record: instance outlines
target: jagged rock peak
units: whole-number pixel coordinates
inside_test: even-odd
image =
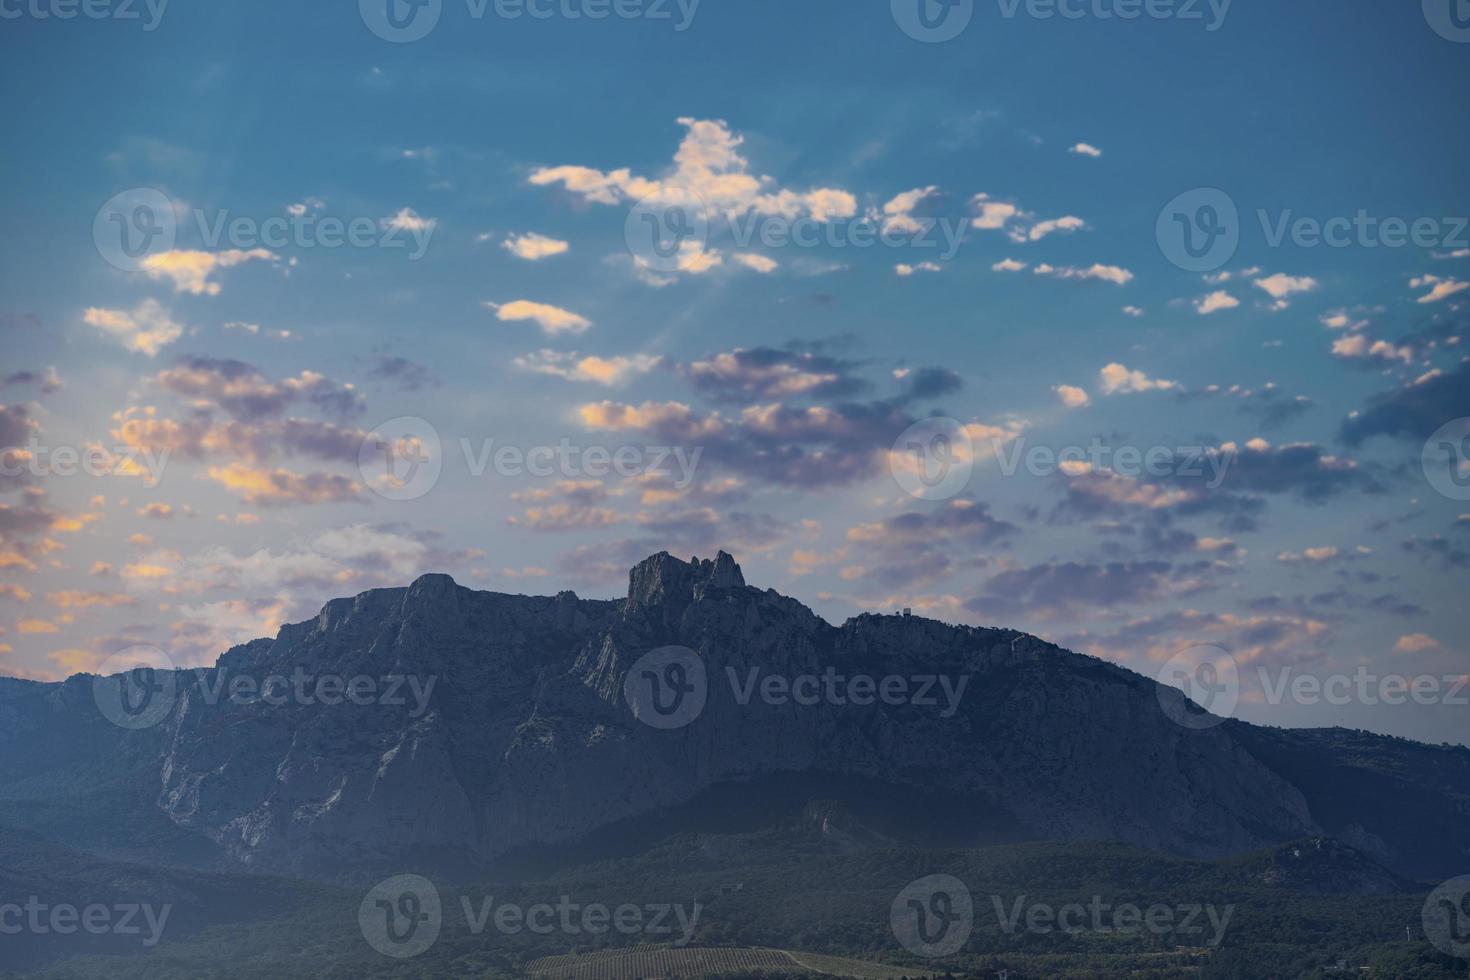
[[[721,550],[715,559],[702,561],[696,557],[685,563],[666,552],[651,556],[634,567],[630,573],[628,600],[632,606],[649,606],[671,601],[689,602],[709,589],[726,589],[743,588],[746,584],[740,568],[731,555]]]

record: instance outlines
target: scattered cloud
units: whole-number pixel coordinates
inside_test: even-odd
[[[740,253],[732,256],[733,261],[761,274],[770,274],[780,267],[778,262],[764,255],[748,253]]]
[[[1448,420],[1470,416],[1470,363],[1462,362],[1453,369],[1438,373],[1431,373],[1373,397],[1364,410],[1354,412],[1343,424],[1340,434],[1349,446],[1357,446],[1373,436],[1397,436],[1421,443]]]
[[[156,300],[146,299],[131,311],[93,307],[86,310],[83,317],[85,323],[98,329],[128,349],[154,357],[166,346],[177,340],[183,335],[185,329]]]
[[[1431,650],[1437,650],[1441,646],[1438,640],[1428,634],[1420,633],[1414,633],[1400,636],[1394,647],[1395,652],[1404,653],[1419,653]]]
[[[1057,267],[1044,263],[1036,266],[1033,270],[1034,274],[1072,280],[1098,280],[1112,283],[1122,287],[1133,280],[1134,274],[1130,271],[1121,267],[1096,263],[1086,268],[1066,266]]]
[[[544,333],[554,336],[563,333],[582,334],[593,325],[591,321],[579,315],[555,306],[526,300],[517,300],[505,304],[485,303],[486,307],[495,311],[498,319],[502,321],[531,321],[536,323]]]
[[[938,194],[939,188],[933,185],[923,188],[918,188],[899,194],[883,206],[881,226],[884,234],[893,235],[918,235],[925,230],[925,223],[915,217],[914,211],[926,200]]]
[[[1240,301],[1225,290],[1219,290],[1195,301],[1195,307],[1197,312],[1202,315],[1208,315],[1220,311],[1240,307]]]
[[[1318,289],[1320,284],[1316,279],[1309,277],[1297,277],[1278,273],[1267,277],[1254,279],[1254,285],[1268,294],[1274,301],[1270,308],[1274,310],[1285,310],[1289,305],[1289,298],[1295,295],[1314,291]]]
[[[607,357],[579,355],[575,352],[561,352],[548,349],[544,349],[532,354],[516,357],[513,362],[518,369],[562,378],[573,381],[590,382],[611,386],[623,384],[635,376],[652,371],[662,363],[662,358],[649,355],[613,356]]]
[[[608,205],[643,201],[656,206],[683,206],[697,208],[707,216],[733,217],[750,212],[793,219],[805,217],[821,222],[851,218],[857,214],[857,199],[849,191],[824,187],[801,192],[779,187],[773,178],[752,173],[747,159],[739,152],[745,137],[733,133],[726,122],[683,117],[677,121],[687,131],[674,157],[672,168],[662,177],[635,176],[628,167],[605,172],[587,166],[569,165],[537,168],[528,181],[535,186],[558,186],[587,202]]]
[[[262,247],[248,250],[233,249],[214,253],[196,250],[175,250],[148,256],[142,263],[142,271],[154,280],[170,280],[176,292],[212,296],[220,295],[222,286],[210,278],[219,270],[254,261],[276,262],[279,258],[272,252]]]
[[[1072,409],[1084,407],[1090,404],[1090,397],[1084,389],[1068,385],[1058,385],[1053,388],[1063,405]]]
[[[1429,289],[1427,293],[1417,298],[1418,304],[1429,304],[1439,302],[1470,289],[1470,283],[1450,277],[1442,277],[1435,275],[1424,275],[1411,280],[1410,286],[1414,289]]]
[[[895,270],[900,277],[909,277],[918,272],[938,273],[942,271],[942,267],[938,264],[930,261],[925,261],[916,265],[904,264],[899,264],[895,266]]]
[[[1128,394],[1162,390],[1175,391],[1183,388],[1178,382],[1151,378],[1141,371],[1129,369],[1121,363],[1114,362],[1107,365],[1098,374],[1103,395]]]
[[[510,236],[500,246],[517,257],[527,261],[536,261],[567,253],[571,247],[568,242],[552,238],[533,232]]]
[[[405,207],[393,215],[382,219],[382,225],[391,231],[411,233],[421,233],[433,229],[437,223],[437,219],[428,219],[421,216],[411,208]]]
[[[223,466],[210,466],[206,472],[209,478],[231,492],[237,494],[248,504],[266,506],[314,505],[340,502],[360,498],[362,486],[348,477],[335,474],[319,473],[298,474],[284,469],[263,469],[236,462]]]

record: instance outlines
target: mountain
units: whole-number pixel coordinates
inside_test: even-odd
[[[632,569],[626,600],[510,596],[464,589],[442,574],[328,603],[316,618],[226,652],[213,668],[156,677],[173,689],[156,724],[134,731],[115,726],[98,712],[98,692],[124,693],[141,675],[44,683],[0,679],[0,825],[99,854],[199,868],[249,870],[346,880],[412,865],[467,877],[504,870],[533,854],[604,848],[678,826],[696,830],[824,800],[823,832],[850,848],[874,839],[961,847],[1022,840],[1116,840],[1188,857],[1218,857],[1321,836],[1340,840],[1400,876],[1437,880],[1470,870],[1470,750],[1333,730],[1282,731],[1229,722],[1198,730],[1172,722],[1154,680],[1011,630],[954,626],[912,616],[863,615],[833,627],[794,599],[748,586],[732,557],[700,561],[655,554]]]

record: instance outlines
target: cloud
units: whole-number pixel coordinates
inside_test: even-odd
[[[41,394],[51,394],[64,389],[64,384],[56,368],[52,365],[43,373],[32,370],[23,370],[14,372],[0,379],[0,386],[26,386],[33,385],[38,386]]]
[[[287,551],[275,552],[264,549],[242,554],[221,546],[209,547],[187,558],[174,552],[150,557],[146,560],[157,572],[134,586],[138,589],[200,594],[216,591],[247,597],[297,594],[297,600],[306,610],[343,594],[343,587],[400,586],[422,573],[443,570],[455,557],[432,547],[433,534],[411,533],[402,528],[355,524],[318,533],[293,543]]]
[[[1195,301],[1195,308],[1200,315],[1208,315],[1216,312],[1235,308],[1240,306],[1240,301],[1223,289],[1212,293],[1200,299]]]
[[[1277,562],[1291,564],[1304,562],[1320,564],[1330,562],[1342,557],[1340,548],[1329,546],[1306,548],[1302,553],[1284,552],[1277,555]]]
[[[175,454],[197,459],[225,456],[252,462],[263,462],[282,455],[290,456],[303,455],[330,461],[355,462],[367,433],[359,428],[340,426],[329,422],[300,418],[270,419],[258,422],[218,421],[207,413],[194,414],[180,420],[161,417],[153,406],[134,407],[114,413],[111,435],[124,446],[151,453],[156,457]]]
[[[545,334],[554,336],[563,333],[582,334],[592,326],[591,321],[579,315],[554,306],[525,300],[517,300],[506,304],[484,303],[487,308],[495,310],[499,321],[534,321]]]
[[[283,622],[299,621],[315,615],[325,601],[374,587],[402,587],[424,573],[450,571],[479,556],[476,552],[447,550],[438,544],[438,534],[395,526],[376,527],[358,524],[295,537],[287,549],[238,552],[216,545],[188,557],[168,550],[144,557],[125,574],[130,593],[197,597],[199,601],[177,604],[170,653],[179,664],[212,663],[223,650],[256,637],[274,635]],[[223,593],[227,598],[211,599],[211,593]]]
[[[1254,280],[1254,285],[1268,294],[1275,301],[1272,305],[1272,310],[1285,310],[1289,305],[1288,298],[1297,294],[1315,291],[1320,285],[1316,279],[1309,277],[1295,277],[1280,273]]]
[[[1019,527],[994,515],[986,503],[959,497],[933,510],[912,511],[850,528],[845,535],[847,546],[839,552],[838,560],[855,562],[841,573],[845,581],[876,585],[887,590],[913,587],[941,579],[957,569],[970,569],[986,565],[985,551],[1003,547],[1021,532]]]
[[[668,444],[702,452],[703,466],[714,466],[743,477],[757,478],[779,486],[824,487],[842,485],[880,473],[898,436],[917,421],[906,409],[911,402],[953,391],[959,379],[943,369],[923,369],[906,378],[906,391],[891,399],[803,406],[785,400],[746,405],[733,415],[703,414],[680,402],[647,402],[637,405],[603,402],[584,405],[578,410],[585,425],[594,430],[643,432]],[[985,448],[987,435],[1015,437],[1014,431],[976,424],[973,435]]]
[[[17,630],[22,635],[54,634],[59,632],[59,628],[54,623],[36,618],[22,618],[17,621]]]
[[[958,535],[971,544],[987,545],[1020,533],[1017,526],[993,516],[988,505],[960,497],[935,510],[909,512],[881,521],[857,526],[847,531],[846,538],[851,543],[891,547],[908,547],[934,540],[936,536],[943,537]]]
[[[405,232],[412,234],[428,231],[435,227],[438,219],[428,219],[424,218],[411,208],[405,207],[395,214],[381,220],[382,225],[392,231]]]
[[[1354,333],[1340,338],[1334,341],[1331,350],[1335,356],[1350,359],[1370,359],[1388,362],[1400,362],[1412,365],[1414,358],[1414,350],[1408,346],[1398,347],[1382,340],[1372,341],[1361,333]]]
[[[1068,385],[1056,385],[1053,389],[1064,406],[1072,409],[1084,407],[1090,404],[1090,398],[1087,392],[1081,388]]]
[[[233,359],[185,356],[174,367],[160,372],[153,380],[160,388],[198,403],[217,405],[236,419],[251,421],[279,415],[291,404],[304,401],[335,417],[347,418],[359,415],[365,407],[353,384],[337,384],[316,371],[304,370],[298,375],[276,382],[269,379],[253,365]]]
[[[992,271],[1001,272],[1018,272],[1022,271],[1028,267],[1028,263],[1009,258],[1007,258],[993,264],[991,267]]]
[[[1430,538],[1422,538],[1415,535],[1404,541],[1401,546],[1403,551],[1410,554],[1421,554],[1426,558],[1436,558],[1446,569],[1457,569],[1470,567],[1470,550],[1450,542],[1441,535],[1437,534]]]
[[[1089,463],[1064,463],[1060,471],[1066,481],[1067,498],[1053,516],[1054,520],[1076,516],[1091,517],[1106,513],[1185,511],[1194,508],[1200,509],[1206,495],[1201,488],[1181,487],[1161,481],[1144,480],[1103,469],[1094,469]]]
[[[547,349],[532,354],[516,357],[513,362],[518,369],[562,378],[573,381],[598,383],[608,386],[619,386],[637,375],[652,371],[662,363],[662,358],[649,355],[615,356],[610,357],[588,356],[584,357],[574,352],[561,352]]]
[[[1326,622],[1307,616],[1273,615],[1243,615],[1190,610],[1135,618],[1110,633],[1083,632],[1063,637],[1063,642],[1070,648],[1092,652],[1120,662],[1136,664],[1147,673],[1186,647],[1207,643],[1227,649],[1240,664],[1278,665],[1311,663],[1320,660],[1333,633]],[[1256,678],[1256,671],[1242,671],[1242,681]]]
[[[362,489],[360,484],[344,476],[324,473],[297,474],[283,469],[263,469],[237,462],[222,466],[211,466],[207,471],[208,477],[252,505],[269,506],[311,505],[341,502],[360,497]]]
[[[536,261],[567,253],[570,247],[568,242],[552,238],[533,232],[520,235],[512,235],[503,242],[501,247],[517,257],[527,261]]]
[[[973,208],[979,212],[971,219],[971,227],[980,230],[1002,230],[1007,223],[1021,215],[1019,208],[1015,204],[993,200],[986,193],[976,194],[971,203]]]
[[[526,505],[523,516],[507,518],[507,523],[516,526],[523,526],[535,531],[550,532],[582,531],[613,526],[625,522],[628,518],[614,510],[600,505],[609,499],[609,493],[600,480],[564,480],[555,484],[554,488],[523,491],[512,494],[512,500]]]
[[[322,198],[311,196],[302,201],[287,206],[287,213],[294,217],[303,217],[311,211],[319,211],[325,209],[326,203]]]
[[[1308,442],[1277,446],[1256,438],[1242,447],[1230,442],[1200,451],[1166,451],[1163,457],[1149,464],[1152,470],[1163,475],[1146,478],[1127,476],[1080,461],[1065,463],[1061,468],[1067,495],[1051,517],[1056,522],[1107,516],[1165,522],[1177,516],[1217,514],[1226,528],[1243,531],[1255,530],[1268,496],[1289,495],[1304,503],[1319,504],[1349,491],[1376,492],[1383,489],[1375,473],[1354,461],[1338,457]]]
[[[779,267],[779,263],[774,260],[762,255],[747,253],[740,253],[732,257],[734,261],[752,270],[762,274],[771,274]]]
[[[857,199],[849,192],[831,187],[798,192],[779,187],[773,178],[752,173],[747,159],[739,153],[745,137],[734,134],[725,121],[684,117],[677,120],[687,131],[674,157],[672,168],[661,178],[635,176],[628,167],[607,172],[584,166],[567,165],[539,168],[530,175],[529,182],[537,186],[559,185],[587,202],[608,205],[645,201],[654,206],[682,206],[698,208],[706,217],[723,216],[731,218],[748,212],[791,219],[806,217],[821,222],[851,218],[857,213]]]
[[[1047,615],[1054,617],[1074,617],[1087,613],[1196,594],[1210,587],[1195,569],[1181,569],[1169,561],[1153,560],[1113,562],[1100,564],[1080,561],[1050,562],[1032,566],[1007,569],[989,578],[982,593],[966,601],[965,608],[985,616]]]
[[[583,405],[578,408],[580,419],[590,428],[611,431],[643,431],[652,430],[672,435],[697,438],[722,432],[727,424],[717,417],[700,418],[690,406],[676,402],[645,402],[639,406],[603,401]]]
[[[1070,215],[1044,220],[1036,220],[1035,215],[1022,210],[1013,203],[996,200],[986,193],[978,193],[970,201],[971,208],[975,213],[970,222],[972,228],[979,230],[1002,230],[1015,243],[1035,242],[1055,233],[1072,233],[1087,227],[1082,218]]]
[[[1103,154],[1101,150],[1085,142],[1080,142],[1068,149],[1069,153],[1095,158],[1101,157]]]
[[[1463,362],[1450,371],[1427,375],[1372,398],[1364,411],[1356,412],[1342,424],[1341,437],[1351,446],[1357,446],[1375,435],[1401,436],[1415,442],[1425,440],[1448,420],[1470,416],[1470,363]]]
[[[209,280],[216,271],[256,260],[274,262],[279,258],[272,252],[262,247],[248,250],[233,249],[215,253],[195,250],[176,250],[149,256],[142,262],[142,271],[155,280],[170,279],[176,292],[215,296],[221,292],[221,284]]]
[[[1081,219],[1074,216],[1064,216],[1064,217],[1037,222],[1024,232],[1024,236],[1012,235],[1014,241],[1038,241],[1054,233],[1071,233],[1085,228],[1087,224]]]
[[[759,398],[830,397],[855,393],[868,387],[868,383],[854,374],[855,364],[808,351],[778,349],[762,347],[748,350],[739,348],[678,366],[677,371],[697,390],[721,400],[747,400]]]
[[[1440,648],[1440,642],[1428,634],[1420,633],[1401,635],[1394,646],[1395,652],[1404,653],[1419,653]]]
[[[110,608],[132,606],[136,601],[135,597],[124,593],[109,593],[75,590],[63,590],[48,593],[46,597],[48,602],[62,610],[79,610],[95,608]]]
[[[676,261],[677,271],[700,275],[722,266],[725,258],[720,250],[707,248],[705,244],[696,240],[689,240],[680,243]],[[636,260],[639,265],[646,268],[649,260],[639,256]]]
[[[1160,390],[1179,390],[1183,387],[1178,382],[1151,378],[1141,371],[1129,369],[1125,366],[1117,362],[1106,365],[1098,374],[1103,395],[1129,394]]]
[[[99,329],[128,349],[154,357],[163,348],[183,335],[184,327],[172,319],[171,314],[156,301],[148,298],[130,312],[104,308],[88,308],[83,315],[84,322]]]
[[[1209,453],[1211,457],[1226,454],[1233,457],[1222,486],[1234,491],[1275,494],[1292,494],[1306,502],[1319,503],[1349,490],[1376,492],[1383,489],[1371,468],[1329,452],[1315,444],[1303,442],[1274,445],[1262,439],[1253,439],[1243,445],[1227,442]],[[1209,478],[1203,475],[1183,483],[1202,483]]]
[[[909,277],[918,272],[938,273],[942,271],[942,267],[936,263],[929,261],[925,261],[915,265],[900,263],[895,266],[895,270],[898,275],[902,277]]]
[[[1470,282],[1458,280],[1452,277],[1445,278],[1434,275],[1425,275],[1411,280],[1410,287],[1416,289],[1430,288],[1430,291],[1416,300],[1420,304],[1429,304],[1439,302],[1458,294],[1470,288]]]
[[[1271,381],[1258,388],[1249,388],[1239,385],[1224,386],[1212,384],[1192,392],[1180,392],[1180,398],[1195,399],[1222,398],[1237,401],[1241,412],[1258,418],[1262,427],[1268,429],[1277,428],[1311,409],[1315,403],[1306,396],[1288,397],[1279,386]]]
[[[433,372],[425,366],[400,356],[392,355],[380,355],[373,361],[369,374],[371,378],[395,383],[401,390],[413,392],[439,384]]]
[[[882,211],[882,230],[884,234],[899,234],[918,235],[925,230],[926,224],[914,216],[914,211],[922,202],[938,193],[939,188],[933,185],[923,188],[918,188],[899,194],[884,205]]]
[[[1323,314],[1319,319],[1323,326],[1331,330],[1342,330],[1357,331],[1365,328],[1369,325],[1369,321],[1365,319],[1359,319],[1349,313],[1348,309],[1337,309]]]
[[[1124,268],[1096,263],[1086,268],[1066,266],[1057,267],[1044,263],[1035,267],[1033,274],[1073,280],[1099,280],[1109,282],[1119,286],[1124,286],[1134,278],[1134,273]]]

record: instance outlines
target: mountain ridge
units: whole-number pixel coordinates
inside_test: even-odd
[[[407,858],[488,869],[528,848],[572,846],[604,828],[676,808],[719,786],[752,784],[781,773],[873,781],[866,792],[944,801],[972,823],[975,844],[1001,826],[1038,839],[1127,841],[1182,855],[1217,857],[1318,835],[1339,836],[1402,875],[1462,873],[1470,855],[1470,753],[1366,738],[1344,755],[1334,729],[1284,733],[1235,721],[1196,731],[1169,720],[1155,682],[1127,669],[1011,630],[952,625],[921,617],[862,614],[834,627],[795,599],[749,586],[733,557],[686,561],[661,552],[633,567],[625,599],[514,596],[467,589],[443,574],[328,602],[316,617],[230,650],[184,685],[157,728],[121,734],[87,711],[97,679],[81,675],[56,684],[0,688],[0,742],[17,746],[22,762],[0,778],[0,825],[44,828],[62,800],[111,820],[146,822],[161,841],[178,834],[225,865],[334,878],[348,868],[391,866]],[[641,721],[625,690],[649,654],[671,648],[687,649],[707,676],[707,700],[696,717],[669,731]],[[288,671],[346,678],[433,680],[397,688],[406,703],[322,704],[207,697],[211,683],[277,677]],[[949,716],[918,701],[865,706],[840,702],[799,703],[800,683],[840,671],[845,678],[967,678]],[[1415,800],[1416,814],[1394,813],[1394,797]],[[55,770],[96,777],[70,787]],[[1337,772],[1339,783],[1318,786],[1314,772]],[[771,677],[786,696],[766,697]]]

